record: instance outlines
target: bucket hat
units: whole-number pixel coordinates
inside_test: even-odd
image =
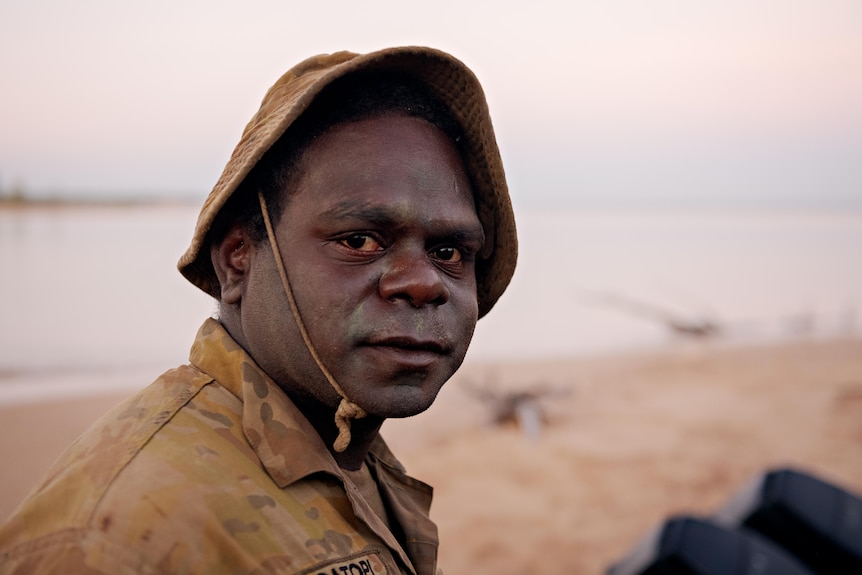
[[[467,172],[472,182],[477,213],[487,237],[476,264],[479,318],[488,313],[508,286],[515,269],[518,248],[514,218],[501,158],[483,90],[477,78],[461,61],[441,51],[424,47],[398,47],[362,54],[345,51],[311,57],[290,69],[268,90],[258,111],[247,125],[222,174],[203,204],[190,245],[178,262],[178,269],[190,282],[214,297],[219,298],[220,288],[209,254],[209,232],[220,211],[263,156],[304,112],[325,87],[335,80],[360,71],[390,71],[411,77],[427,86],[461,125],[465,142],[462,151]]]

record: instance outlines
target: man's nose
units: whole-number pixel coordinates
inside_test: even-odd
[[[385,299],[391,301],[402,299],[417,308],[427,305],[440,305],[447,302],[450,294],[442,276],[444,272],[437,267],[424,250],[404,250],[403,252],[391,255],[379,281],[379,294]]]

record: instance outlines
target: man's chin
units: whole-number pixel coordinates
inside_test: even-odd
[[[406,408],[402,410],[394,411],[390,411],[390,414],[385,417],[388,419],[399,419],[408,418],[417,415],[421,414],[429,408],[433,402],[430,402],[426,405],[413,408]]]
[[[401,387],[391,393],[380,394],[373,402],[369,402],[368,407],[362,406],[369,414],[386,419],[391,418],[405,418],[420,414],[430,408],[437,396],[439,388],[433,391],[412,387]]]

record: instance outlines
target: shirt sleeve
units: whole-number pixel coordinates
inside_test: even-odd
[[[36,573],[43,575],[144,575],[157,573],[155,566],[148,565],[143,558],[94,531],[77,529],[68,529],[33,540],[22,542],[7,550],[0,551],[0,575],[12,575]]]

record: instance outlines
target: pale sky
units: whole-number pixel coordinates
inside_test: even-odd
[[[477,73],[487,92],[515,203],[546,205],[665,205],[674,203],[862,207],[862,0],[618,0],[579,2],[473,0],[328,2],[151,0],[136,3],[113,0],[0,0],[0,190],[20,186],[33,195],[137,195],[203,197],[215,182],[241,132],[268,87],[288,68],[309,55],[346,49],[362,52],[393,45],[426,44],[455,54]]]

